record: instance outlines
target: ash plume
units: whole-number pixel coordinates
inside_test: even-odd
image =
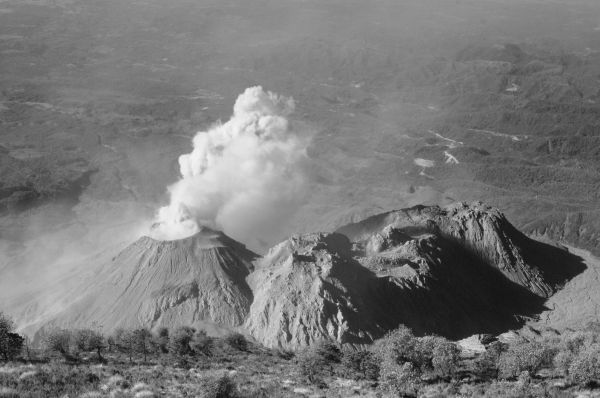
[[[296,132],[288,118],[295,108],[293,100],[262,89],[258,86],[246,89],[236,100],[232,117],[225,123],[215,125],[207,131],[198,132],[193,140],[193,152],[179,156],[181,179],[169,187],[170,203],[159,210],[151,232],[153,238],[163,240],[177,240],[193,235],[204,226],[221,230],[236,239],[251,245],[274,238],[301,204],[305,195],[305,180],[300,167],[306,157],[307,139]]]

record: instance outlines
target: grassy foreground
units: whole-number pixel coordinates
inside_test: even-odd
[[[79,341],[83,333],[72,333],[66,352],[57,342],[66,332],[58,330],[42,350],[24,346],[18,356],[0,363],[0,397],[204,397],[209,398],[294,397],[600,397],[600,327],[592,326],[580,331],[543,333],[536,337],[517,337],[509,342],[496,341],[491,335],[484,341],[486,349],[478,353],[462,351],[457,344],[437,336],[415,337],[406,327],[400,327],[369,347],[361,349],[342,347],[331,341],[321,341],[304,350],[296,352],[266,348],[248,341],[239,334],[218,338],[211,338],[198,331],[187,341],[181,329],[172,332],[167,344],[161,346],[160,335],[155,335],[146,351],[137,339],[134,350],[127,350],[128,337],[120,337],[120,344],[110,336],[100,351]],[[144,338],[143,334],[135,333],[130,335]]]

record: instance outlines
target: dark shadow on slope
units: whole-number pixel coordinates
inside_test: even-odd
[[[475,252],[465,247],[463,243],[454,238],[436,236],[422,241],[431,245],[429,252],[433,255],[429,257],[430,271],[418,281],[396,279],[391,277],[382,279],[380,290],[385,297],[389,310],[389,317],[394,318],[396,325],[405,324],[419,334],[438,334],[453,339],[457,339],[480,333],[501,333],[508,330],[521,327],[527,319],[534,318],[547,309],[544,305],[545,299],[533,293],[524,287],[511,281],[492,264],[488,264]],[[536,249],[545,254],[537,259],[555,257],[557,262],[568,260],[565,266],[575,270],[568,273],[580,272],[584,266],[578,257],[552,246],[532,241]]]
[[[479,333],[499,333],[521,326],[527,318],[534,317],[545,310],[544,299],[508,279],[492,265],[484,263],[480,258],[454,242],[435,237],[435,243],[441,250],[437,252],[442,257],[430,263],[430,273],[417,282],[403,280],[400,284],[393,278],[387,278],[382,287],[385,291],[398,324],[404,324],[414,330],[416,334],[437,334],[454,339],[458,339]]]
[[[340,260],[323,282],[329,309],[325,312],[333,316],[340,311],[352,332],[344,334],[343,343],[356,344],[366,344],[403,324],[411,328],[417,335],[436,334],[450,338],[457,339],[480,333],[499,333],[522,326],[525,320],[535,316],[545,310],[544,299],[508,279],[492,265],[484,263],[480,257],[453,241],[436,236],[431,236],[420,241],[423,251],[430,254],[429,271],[421,275],[418,281],[404,278],[379,277],[350,256],[350,250],[331,250]]]
[[[522,248],[522,258],[529,264],[538,268],[544,277],[544,280],[556,290],[560,289],[567,282],[587,269],[587,267],[581,258],[573,254],[568,251],[552,245],[531,239],[509,224],[509,233],[516,245]]]

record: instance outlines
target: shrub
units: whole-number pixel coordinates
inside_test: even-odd
[[[1,349],[3,357],[7,360],[12,360],[20,354],[23,348],[25,339],[20,335],[16,333],[8,333],[4,339],[3,345],[4,345]]]
[[[432,352],[432,365],[435,373],[442,377],[451,377],[455,374],[459,361],[460,351],[457,346],[453,343],[444,339],[442,340],[437,340]]]
[[[436,336],[425,336],[420,338],[416,338],[415,341],[413,352],[407,352],[405,358],[410,360],[413,365],[422,372],[433,371],[437,376],[446,377],[452,376],[458,364],[459,355],[459,351],[455,344],[442,337]]]
[[[377,341],[374,346],[374,351],[380,362],[380,374],[379,379],[381,388],[386,391],[399,396],[416,396],[420,386],[420,378],[419,369],[414,365],[413,361],[417,361],[421,363],[426,362],[425,358],[416,359],[419,355],[424,357],[423,353],[428,351],[430,346],[428,339],[421,341],[420,349],[416,350],[418,341],[409,329],[404,326],[402,326],[394,331],[389,333],[383,338]]]
[[[147,355],[153,351],[154,346],[152,333],[146,328],[140,328],[132,331],[133,345],[133,350],[137,353],[143,355],[145,363],[147,360]]]
[[[328,363],[338,363],[341,361],[342,355],[341,351],[338,345],[334,342],[330,340],[322,340],[317,342],[313,345],[313,349],[316,355],[321,357]]]
[[[204,395],[205,398],[233,398],[238,396],[238,391],[236,383],[228,376],[224,374],[224,376],[211,380],[206,387],[206,391]]]
[[[600,379],[600,344],[595,344],[587,349],[581,351],[573,360],[569,367],[568,372],[571,379],[575,382],[583,386],[599,383]]]
[[[284,349],[278,349],[276,352],[277,356],[285,360],[290,360],[295,357],[295,352],[290,350]]]
[[[192,340],[190,344],[191,348],[195,353],[200,354],[207,356],[212,356],[214,349],[214,339],[208,336],[204,330],[198,330],[193,336]]]
[[[125,330],[121,328],[117,328],[113,334],[113,339],[116,347],[118,351],[127,354],[131,363],[133,359],[133,355],[135,351],[135,343],[136,339],[134,333],[129,330]]]
[[[415,367],[421,371],[433,370],[433,364],[432,364],[434,348],[440,343],[439,340],[444,340],[443,338],[435,336],[425,336],[420,338],[414,338],[414,343],[412,351],[407,351],[404,356],[404,361],[410,361]]]
[[[597,344],[599,336],[592,330],[585,330],[564,334],[558,346],[558,352],[554,358],[554,366],[558,373],[565,377],[569,376],[570,371],[569,370],[572,363],[578,357],[582,351],[588,350]]]
[[[11,360],[21,352],[25,338],[14,332],[15,325],[11,318],[0,312],[0,355],[6,360]]]
[[[348,349],[343,351],[342,364],[343,368],[347,371],[347,375],[358,379],[377,380],[379,377],[379,361],[375,354],[369,351],[363,350],[354,350]]]
[[[333,363],[339,363],[341,360],[341,352],[338,345],[331,341],[324,340],[316,343],[304,350],[298,357],[298,363],[301,375],[307,378],[308,381],[317,385],[324,385],[322,375],[326,373],[331,374],[333,373]]]
[[[169,339],[169,332],[168,328],[164,327],[162,327],[158,329],[154,335],[154,341],[157,348],[161,353],[168,353]]]
[[[436,336],[425,336],[417,339],[408,328],[402,326],[375,343],[375,351],[385,365],[387,369],[385,373],[394,374],[399,372],[398,367],[404,366],[405,363],[412,363],[414,372],[432,372],[439,377],[449,377],[453,375],[458,365],[459,357],[459,350],[455,344],[442,337]]]
[[[551,364],[554,357],[555,352],[544,344],[540,342],[532,341],[534,342],[516,342],[509,346],[508,350],[502,353],[499,359],[498,366],[499,377],[506,379],[513,379],[520,375],[523,371],[527,371],[531,374],[535,374],[543,367]]]
[[[565,350],[560,350],[553,360],[555,368],[561,376],[567,377],[569,374],[569,369],[572,363],[576,356],[571,351]]]
[[[405,362],[396,369],[392,375],[388,373],[382,374],[384,383],[382,383],[382,387],[400,397],[416,397],[420,388],[420,377],[419,372],[411,362]]]
[[[474,372],[480,377],[486,379],[493,378],[497,378],[498,374],[498,364],[501,353],[507,350],[507,345],[497,341],[489,345],[484,353],[481,354],[474,363]]]
[[[247,351],[248,349],[248,342],[244,335],[240,333],[231,333],[225,337],[225,342],[231,347],[240,351]]]
[[[190,344],[195,332],[194,328],[183,326],[175,330],[170,337],[169,344],[169,352],[174,355],[178,356],[182,356],[191,354],[192,350]]]
[[[409,329],[402,324],[399,328],[389,333],[381,339],[375,342],[374,351],[381,359],[388,357],[392,358],[395,363],[400,364],[413,361],[415,356],[415,351],[417,340]]]
[[[323,383],[322,376],[324,372],[330,369],[329,364],[321,356],[317,355],[313,349],[308,348],[302,352],[297,356],[299,369],[300,374],[313,384],[319,384]]]

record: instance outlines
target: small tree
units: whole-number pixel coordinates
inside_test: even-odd
[[[152,333],[146,328],[140,328],[133,331],[134,347],[135,352],[144,355],[144,362],[147,362],[147,355],[153,351],[154,346]]]
[[[569,367],[569,375],[572,380],[582,386],[586,386],[600,382],[600,344],[594,344],[583,351],[582,349],[577,356],[573,360]]]
[[[316,354],[314,350],[310,348],[307,348],[297,356],[297,361],[300,374],[306,378],[311,384],[323,384],[322,374],[329,368],[328,363],[324,358]]]
[[[540,342],[535,341],[529,342],[516,342],[510,345],[507,351],[503,352],[500,357],[498,365],[499,377],[506,379],[512,379],[518,377],[524,370],[533,375],[543,367],[551,364],[555,354],[555,350]]]
[[[376,341],[374,348],[377,355],[381,358],[387,357],[392,358],[395,363],[400,364],[407,362],[411,362],[415,361],[415,356],[416,346],[418,341],[410,330],[405,325],[400,325],[399,328],[389,333],[381,339]]]
[[[135,337],[133,332],[129,330],[119,328],[114,331],[113,337],[116,347],[119,351],[128,355],[130,363],[133,359],[133,354],[135,351]]]
[[[182,356],[191,354],[192,350],[190,344],[194,335],[195,331],[192,327],[182,326],[175,330],[172,334],[169,341],[169,352],[174,355],[178,356]]]
[[[434,347],[432,355],[432,365],[435,373],[442,377],[451,377],[455,374],[459,361],[460,351],[457,346],[453,343],[444,339],[436,341],[438,342]]]
[[[92,333],[88,336],[88,340],[87,344],[90,351],[95,351],[97,355],[99,361],[103,361],[102,351],[106,349],[106,342],[104,336],[100,332],[96,331],[92,331]]]
[[[23,347],[28,361],[31,361],[32,358],[31,353],[31,339],[27,336],[23,336],[24,338],[23,343]]]
[[[333,364],[341,361],[342,354],[336,343],[328,340],[324,340],[316,343],[304,350],[298,357],[298,362],[300,373],[310,382],[314,384],[322,384],[323,381],[321,376],[326,373],[333,374]]]
[[[247,351],[248,349],[248,342],[246,338],[243,334],[235,332],[231,333],[225,337],[225,342],[231,347],[238,350],[243,351]]]
[[[379,376],[379,361],[375,354],[370,351],[364,350],[345,349],[343,352],[342,363],[343,368],[347,371],[348,376],[360,379],[377,380]]]
[[[330,340],[323,340],[315,343],[314,348],[315,354],[322,357],[326,361],[329,363],[337,363],[341,362],[342,354],[338,344]]]
[[[14,332],[15,325],[11,318],[0,312],[0,355],[6,360],[11,360],[21,352],[24,340],[22,336]]]
[[[192,349],[195,353],[201,354],[207,356],[212,356],[214,348],[214,342],[213,338],[209,337],[204,330],[198,330],[194,335],[190,345]]]
[[[487,348],[477,359],[474,364],[475,366],[474,370],[478,376],[484,379],[495,379],[498,375],[498,367],[499,359],[502,353],[507,350],[508,346],[505,344],[497,341],[490,344]]]
[[[384,378],[383,388],[393,393],[397,396],[404,397],[416,397],[421,386],[420,375],[419,370],[410,362],[406,362],[398,366],[392,375],[386,374]]]
[[[379,379],[381,388],[397,396],[416,396],[420,385],[420,370],[414,363],[418,362],[420,366],[427,362],[430,354],[424,354],[430,351],[429,347],[433,346],[428,339],[419,342],[408,328],[402,325],[397,329],[389,333],[381,339],[376,341],[374,347],[374,353],[378,356],[380,367],[380,375]],[[417,343],[421,346],[417,349]]]
[[[156,346],[158,351],[162,353],[168,353],[169,341],[169,329],[165,327],[161,327],[155,332],[154,337],[154,342]]]
[[[8,333],[7,340],[7,347],[3,354],[7,360],[12,360],[20,354],[22,350],[24,343],[24,338],[20,335],[16,333]]]
[[[98,331],[91,329],[79,329],[74,332],[74,338],[73,336],[74,343],[78,350],[84,352],[96,352],[99,361],[103,361],[102,352],[106,347],[106,343],[103,335]]]
[[[54,329],[47,334],[44,341],[44,345],[47,350],[61,354],[65,359],[70,359],[72,349],[73,335],[71,331],[64,329]]]

